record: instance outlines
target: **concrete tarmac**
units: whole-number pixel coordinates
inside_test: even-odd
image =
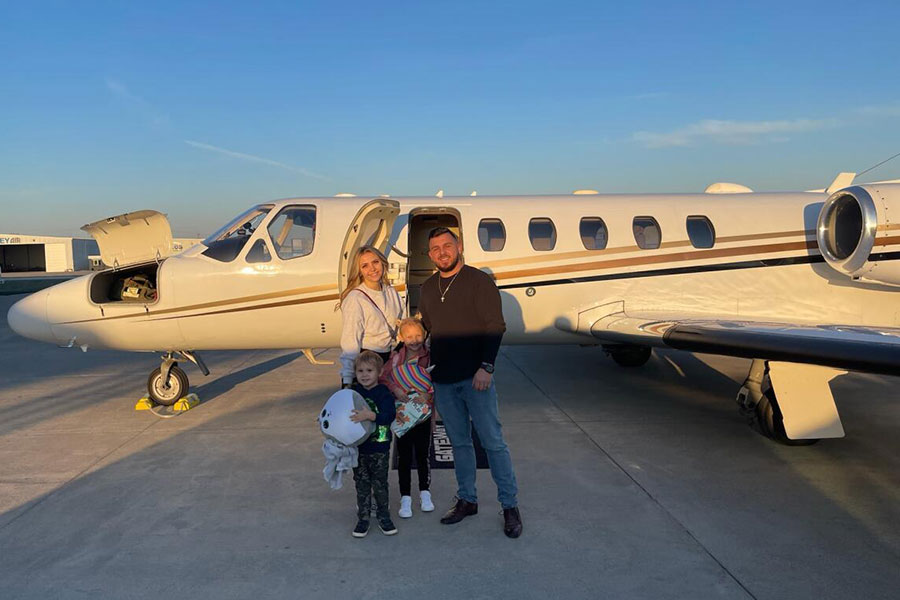
[[[202,405],[167,421],[132,409],[158,359],[155,355],[62,349],[18,338],[2,319],[0,331],[0,598],[19,598],[449,598],[897,598],[900,585],[900,405],[896,379],[855,374],[843,376],[832,385],[848,437],[805,447],[781,447],[748,429],[732,401],[749,361],[662,351],[640,369],[621,369],[594,347],[503,347],[496,369],[502,420],[518,478],[524,533],[519,540],[506,539],[489,471],[478,471],[480,514],[450,527],[438,523],[456,489],[452,470],[434,470],[432,489],[438,511],[399,520],[396,472],[390,473],[392,505],[400,535],[385,538],[377,528],[361,541],[350,536],[355,520],[353,481],[332,492],[322,478],[321,436],[313,419],[338,380],[335,366],[311,366],[298,351],[211,352],[203,355],[213,373],[205,379],[193,365],[186,368]],[[0,298],[2,316],[17,296]],[[337,359],[329,349],[320,358]]]

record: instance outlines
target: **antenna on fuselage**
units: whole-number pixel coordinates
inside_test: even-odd
[[[900,152],[894,155],[859,173],[858,176],[861,176],[868,172],[873,170],[878,167],[899,156],[900,156]]]

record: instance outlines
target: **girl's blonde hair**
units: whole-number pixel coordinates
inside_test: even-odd
[[[404,327],[415,327],[419,328],[424,335],[426,333],[424,325],[420,319],[411,317],[408,317],[401,320],[398,325],[397,330],[401,337]]]
[[[389,266],[385,255],[375,247],[367,245],[362,245],[356,252],[354,258],[350,263],[347,286],[341,294],[339,299],[338,308],[340,304],[351,291],[364,281],[359,266],[360,259],[363,254],[370,253],[374,255],[382,263],[383,271],[381,280],[382,286],[389,285],[388,278],[388,272]]]

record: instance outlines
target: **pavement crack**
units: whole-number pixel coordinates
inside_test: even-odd
[[[580,431],[584,434],[597,449],[630,480],[656,505],[691,538],[704,553],[712,560],[753,600],[758,599],[723,562],[710,551],[694,533],[642,484],[617,460],[602,446],[570,415],[566,412],[546,390],[537,383],[529,373],[513,360],[509,353],[501,350],[503,355],[521,374],[524,379],[531,383],[538,392],[543,396]]]

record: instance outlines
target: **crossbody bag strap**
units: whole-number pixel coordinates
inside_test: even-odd
[[[382,317],[389,331],[392,340],[396,338],[397,334],[397,330],[393,327],[391,325],[387,317],[380,307],[374,301],[367,293],[357,288],[352,291],[357,291],[364,296],[379,313]]]

